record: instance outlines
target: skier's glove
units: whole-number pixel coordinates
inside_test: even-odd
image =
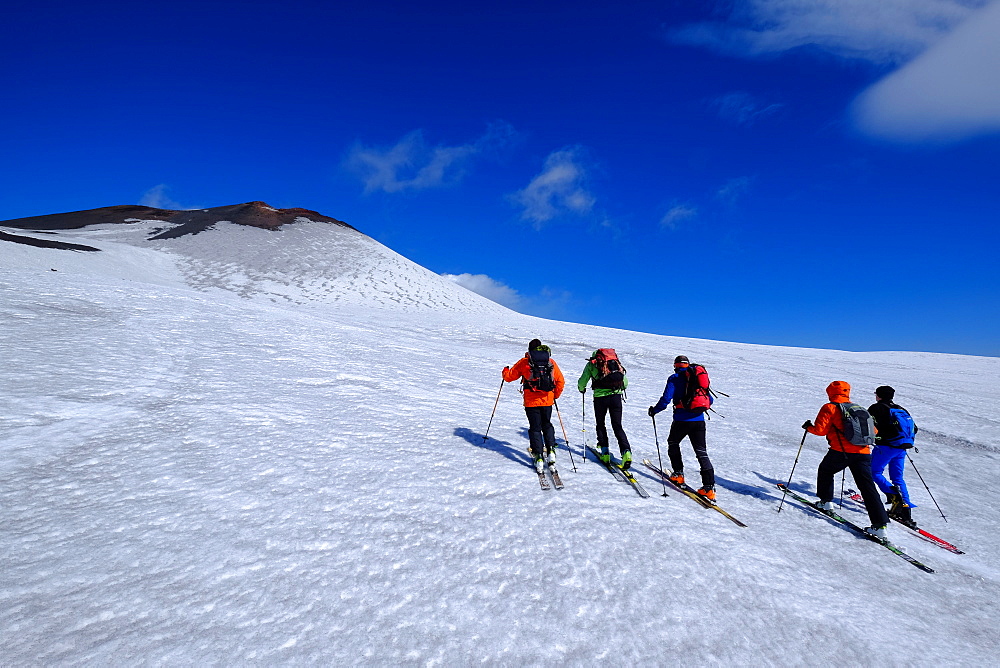
[[[650,406],[647,411],[649,416],[651,417],[655,416],[656,412],[655,411],[655,406]]]
[[[581,394],[586,394],[586,389],[582,389],[580,390],[579,390]]]
[[[807,429],[814,426],[811,420],[807,420],[807,421],[803,423],[802,427],[803,429]]]

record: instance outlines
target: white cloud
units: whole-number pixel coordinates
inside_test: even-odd
[[[492,151],[507,143],[515,133],[513,127],[503,122],[498,122],[490,126],[485,134],[473,142],[456,146],[428,146],[420,129],[406,135],[394,146],[387,148],[369,147],[358,144],[351,149],[344,163],[347,168],[359,175],[365,185],[365,192],[381,191],[393,193],[409,190],[420,190],[450,185],[460,180],[464,175],[470,159],[478,155]]]
[[[698,211],[695,207],[688,205],[675,205],[664,215],[660,222],[660,226],[670,229],[677,229],[680,224],[684,221],[692,219],[697,215]]]
[[[721,118],[737,125],[749,127],[753,125],[758,121],[776,114],[784,105],[777,103],[766,103],[745,92],[733,92],[716,98],[710,101],[709,106]]]
[[[903,62],[913,57],[940,39],[977,9],[990,0],[736,0],[727,21],[689,24],[671,32],[669,36],[674,42],[708,47],[721,52],[742,56],[760,56],[778,53],[801,46],[813,46],[838,56],[868,60],[879,64]]]
[[[442,274],[442,276],[469,290],[506,307],[517,310],[523,305],[524,299],[517,291],[507,285],[484,274],[474,274],[464,273],[459,275],[451,274]]]
[[[716,191],[716,197],[730,204],[734,204],[739,199],[749,191],[752,181],[751,177],[738,177],[729,180],[721,187]]]
[[[551,153],[546,159],[543,171],[532,180],[527,187],[510,196],[511,200],[523,208],[522,219],[532,221],[538,228],[543,223],[563,214],[585,215],[590,212],[596,200],[585,188],[586,169],[581,165],[580,148],[569,148]]]
[[[521,313],[549,319],[558,319],[570,317],[574,300],[573,294],[566,290],[543,287],[533,295],[524,295],[502,282],[483,274],[465,274],[440,274],[445,278],[499,304]]]
[[[896,141],[949,141],[980,134],[1000,131],[1000,1],[978,13],[916,59],[881,80],[864,92],[856,101],[853,109],[855,121],[861,130],[870,135]]]
[[[165,184],[158,184],[144,193],[140,198],[139,205],[155,208],[171,210],[192,210],[200,207],[193,207],[185,206],[168,197],[165,192],[169,190],[169,186]]]

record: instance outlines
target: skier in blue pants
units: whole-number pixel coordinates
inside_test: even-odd
[[[875,389],[877,402],[868,408],[877,431],[871,465],[874,481],[885,495],[890,506],[888,515],[891,519],[906,525],[915,526],[911,516],[911,508],[916,507],[910,499],[904,477],[904,467],[906,462],[907,450],[913,447],[914,437],[918,430],[907,411],[893,402],[895,389],[886,385]],[[882,473],[888,468],[889,480]]]

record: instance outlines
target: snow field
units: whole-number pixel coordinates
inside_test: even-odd
[[[11,352],[0,369],[0,505],[0,662],[7,664],[323,663],[433,665],[659,664],[681,660],[705,664],[990,665],[998,652],[997,517],[967,491],[991,489],[997,462],[995,359],[913,353],[848,353],[693,340],[540,320],[511,313],[469,294],[450,302],[446,281],[397,259],[365,274],[364,247],[354,258],[349,281],[318,290],[342,265],[316,268],[324,245],[309,234],[269,254],[254,246],[235,225],[161,243],[155,250],[124,238],[137,230],[81,230],[61,237],[104,247],[106,256],[0,244],[0,334]],[[787,480],[806,418],[813,418],[834,378],[852,382],[855,400],[866,406],[876,385],[891,383],[922,429],[915,461],[951,520],[944,524],[912,469],[907,474],[921,523],[969,552],[955,556],[893,526],[891,536],[900,546],[938,571],[930,575],[787,500],[780,515],[774,482]],[[660,485],[637,463],[637,475],[653,496],[644,500],[593,462],[582,463],[581,399],[574,384],[591,349],[615,346],[630,374],[625,423],[637,459],[658,459],[646,407],[658,398],[676,353],[706,363],[723,397],[707,434],[722,506],[751,526],[745,529],[675,493],[662,499]],[[568,381],[560,406],[578,472],[564,449],[558,454],[566,490],[542,492],[526,458],[526,422],[514,384],[504,386],[487,443],[482,440],[505,365],[515,362],[534,335],[549,344]],[[824,440],[808,437],[792,484],[811,495]],[[656,422],[665,461],[668,417]],[[595,442],[588,392],[586,439]],[[690,477],[695,459],[683,444]]]

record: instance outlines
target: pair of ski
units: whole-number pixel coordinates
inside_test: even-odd
[[[745,528],[748,526],[736,518],[720,507],[715,503],[699,494],[689,486],[685,484],[678,484],[670,480],[668,475],[655,465],[649,459],[644,459],[643,464],[659,475],[663,480],[667,484],[677,491],[687,496],[706,508],[710,508],[715,510],[739,526]]]
[[[922,529],[915,525],[910,525],[896,521],[896,523],[908,529],[912,532],[923,538],[927,541],[951,552],[955,554],[964,554],[964,552],[954,545]],[[864,501],[862,496],[855,489],[849,489],[844,493],[850,499],[864,506]]]
[[[556,469],[546,463],[543,465],[543,469],[540,473],[536,470],[538,476],[541,489],[546,491],[551,490],[553,485],[559,490],[563,489],[564,485]],[[549,480],[549,475],[551,478],[551,484]]]
[[[935,571],[906,553],[887,540],[881,539],[831,510],[821,510],[816,503],[812,502],[791,490],[783,483],[776,483],[779,490],[815,511],[849,528],[859,535],[885,547],[898,556],[904,559],[919,569],[929,573],[934,573]]]
[[[645,498],[650,498],[649,494],[636,479],[629,469],[622,469],[620,465],[611,460],[608,462],[604,462],[600,459],[599,454],[594,448],[587,446],[587,448],[593,455],[595,460],[601,464],[620,482],[628,482],[640,497]]]

